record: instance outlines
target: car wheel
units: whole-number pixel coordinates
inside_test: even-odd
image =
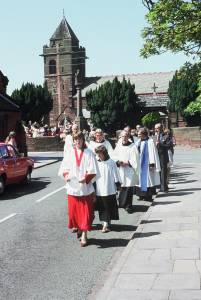
[[[0,177],[0,194],[3,194],[5,187],[5,182],[3,178],[4,177]]]
[[[31,182],[31,176],[32,170],[29,169],[26,174],[26,176],[23,181],[23,183],[27,184]]]

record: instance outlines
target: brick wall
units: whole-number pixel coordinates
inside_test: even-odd
[[[176,141],[177,145],[181,145],[193,147],[197,147],[195,148],[201,147],[201,132],[200,127],[181,127],[179,128],[173,128],[173,132],[176,139]]]
[[[57,137],[45,137],[31,138],[27,138],[27,142],[28,152],[40,152],[63,151],[64,143],[60,138],[56,136]]]

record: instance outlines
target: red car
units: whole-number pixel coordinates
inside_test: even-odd
[[[15,183],[24,182],[29,182],[31,179],[31,174],[34,167],[34,162],[31,158],[27,157],[22,157],[19,153],[13,146],[5,144],[0,142],[0,193],[1,195],[4,191],[6,185]]]

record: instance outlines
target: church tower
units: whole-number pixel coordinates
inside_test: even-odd
[[[43,52],[42,56],[44,57],[44,77],[45,83],[53,97],[53,108],[49,116],[50,125],[56,125],[60,121],[66,118],[70,120],[74,120],[76,115],[76,105],[74,102],[73,97],[76,93],[75,84],[75,74],[79,73],[80,78],[81,82],[84,82],[85,76],[85,62],[86,56],[84,47],[79,46],[79,41],[66,19],[63,15],[63,19],[50,39],[49,46],[45,45],[43,48]]]

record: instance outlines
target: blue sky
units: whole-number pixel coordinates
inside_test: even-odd
[[[62,18],[64,8],[66,18],[79,40],[81,46],[85,46],[88,58],[86,68],[87,76],[136,73],[147,72],[158,72],[177,70],[188,58],[182,54],[164,54],[160,56],[155,56],[145,60],[139,57],[139,51],[142,45],[141,31],[145,24],[145,16],[146,10],[142,4],[141,0],[59,0],[55,1],[43,0],[28,1],[22,0],[14,1],[9,0],[1,2],[0,28],[1,37],[0,56],[0,69],[9,79],[8,91],[9,95],[16,88],[20,88],[23,82],[32,82],[36,84],[43,84],[43,59],[38,55],[42,54],[43,45],[49,44],[49,40]]]

